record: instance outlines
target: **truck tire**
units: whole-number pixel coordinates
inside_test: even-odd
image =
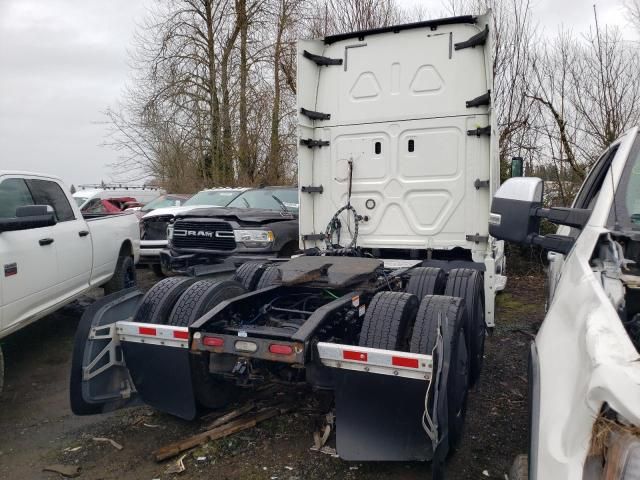
[[[447,380],[447,392],[449,447],[451,453],[455,450],[461,440],[467,404],[468,388],[469,364],[464,333],[465,316],[465,307],[462,299],[445,296],[426,296],[422,301],[419,307],[410,343],[410,352],[431,355],[436,344],[438,324],[439,319],[447,323],[447,328],[442,330],[444,334],[443,341],[448,344],[451,357],[449,363],[449,372]]]
[[[405,293],[410,293],[416,295],[420,301],[427,295],[443,295],[447,280],[446,272],[440,268],[432,267],[418,267],[410,270],[410,277],[405,289]]]
[[[529,480],[528,463],[528,456],[525,454],[521,454],[516,456],[509,472],[508,480]]]
[[[238,296],[248,291],[239,283],[235,281],[230,281],[214,282],[206,280],[201,280],[190,285],[182,294],[175,304],[167,322],[168,325],[188,327],[189,326],[222,301]]]
[[[408,344],[409,331],[412,327],[418,308],[419,302],[416,296],[408,293],[387,291],[376,293],[366,311],[360,334],[359,345],[365,347],[406,351]]]
[[[265,269],[263,262],[252,261],[244,263],[238,267],[233,278],[233,280],[241,284],[248,291],[254,291]]]
[[[279,268],[275,265],[269,265],[263,272],[261,276],[256,285],[255,290],[260,290],[267,287],[274,285],[279,279]]]
[[[0,396],[2,395],[4,384],[4,360],[3,353],[1,345],[0,346]]]
[[[167,322],[174,306],[180,297],[197,279],[189,277],[181,277],[172,277],[162,280],[155,285],[145,294],[138,307],[133,318],[133,322],[164,324]]]
[[[121,256],[118,257],[115,271],[113,276],[103,287],[105,296],[122,290],[127,288],[136,287],[136,271],[133,257],[129,256]]]
[[[208,311],[222,301],[238,296],[247,291],[240,283],[233,281],[211,282],[204,279],[193,284],[183,293],[173,309],[168,321],[169,325],[188,327]],[[205,408],[214,409],[220,408],[230,403],[238,394],[239,389],[230,383],[213,377],[209,371],[209,353],[200,356],[191,358],[191,369],[194,393],[198,403]]]
[[[485,324],[484,293],[484,286],[481,273],[476,270],[468,269],[452,269],[449,274],[445,290],[445,295],[464,299],[467,321],[465,332],[470,362],[470,386],[475,385],[479,378],[482,370],[486,328]]]

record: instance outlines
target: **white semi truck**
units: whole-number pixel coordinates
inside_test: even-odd
[[[160,282],[145,294],[134,290],[105,298],[86,311],[77,331],[71,377],[71,405],[76,414],[93,414],[140,401],[183,418],[194,419],[201,407],[216,408],[227,404],[239,388],[252,388],[266,382],[306,382],[318,389],[334,391],[338,455],[347,460],[433,460],[434,478],[442,478],[445,457],[460,442],[469,386],[478,380],[481,371],[486,328],[494,325],[494,295],[504,285],[502,244],[488,235],[490,199],[500,180],[491,97],[493,40],[489,15],[449,18],[344,34],[298,43],[300,246],[306,254],[285,262],[247,262],[237,270],[234,281],[215,282],[207,278],[171,277]]]
[[[77,204],[59,178],[33,173],[0,171],[0,259],[3,269],[0,278],[0,340],[14,332],[69,303],[93,287],[104,286],[106,293],[112,293],[135,285],[135,264],[139,257],[139,229],[136,217],[130,214],[112,215],[82,215]],[[2,390],[4,374],[2,350],[0,345],[0,393]]]

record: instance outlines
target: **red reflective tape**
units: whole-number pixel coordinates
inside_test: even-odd
[[[345,350],[344,352],[343,350],[343,359],[346,360],[353,360],[358,361],[367,362],[368,358],[368,357],[367,353],[362,352],[352,351]]]
[[[187,331],[180,331],[174,330],[173,333],[173,337],[177,339],[188,339],[189,337],[189,332]]]
[[[146,327],[140,327],[138,328],[139,334],[143,335],[156,336],[157,332],[156,328]]]
[[[412,358],[398,357],[394,356],[393,358],[392,356],[392,365],[395,366],[413,368],[417,368],[419,367],[419,363],[418,359]]]

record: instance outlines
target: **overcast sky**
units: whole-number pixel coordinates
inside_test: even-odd
[[[117,159],[116,152],[101,146],[105,133],[102,112],[116,102],[129,77],[127,52],[136,24],[145,12],[143,0],[0,0],[0,169],[16,169],[52,173],[73,184],[109,181],[114,173],[108,165]],[[577,32],[587,30],[593,21],[592,0],[533,0],[537,19],[548,33],[555,34],[561,23]],[[619,0],[597,0],[600,22],[617,25],[628,29]],[[424,4],[430,12],[442,12],[441,0],[398,0],[403,5]]]

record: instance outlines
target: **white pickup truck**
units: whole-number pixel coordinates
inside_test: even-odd
[[[513,178],[504,183],[495,195],[490,214],[490,235],[503,240],[526,245],[538,245],[549,252],[547,315],[530,349],[529,362],[529,455],[517,457],[509,480],[594,480],[603,479],[634,480],[640,478],[640,130],[635,127],[613,142],[594,165],[584,182],[571,208],[543,208],[544,183],[540,178]],[[542,217],[560,226],[555,235],[540,235],[539,228]]]
[[[111,215],[82,215],[77,205],[60,179],[39,174],[19,172],[0,171],[0,259],[2,267],[0,279],[0,340],[15,331],[69,303],[92,287],[103,286],[107,294],[135,285],[135,264],[139,258],[139,228],[136,216],[131,214]],[[3,387],[4,363],[0,344],[0,393]]]

